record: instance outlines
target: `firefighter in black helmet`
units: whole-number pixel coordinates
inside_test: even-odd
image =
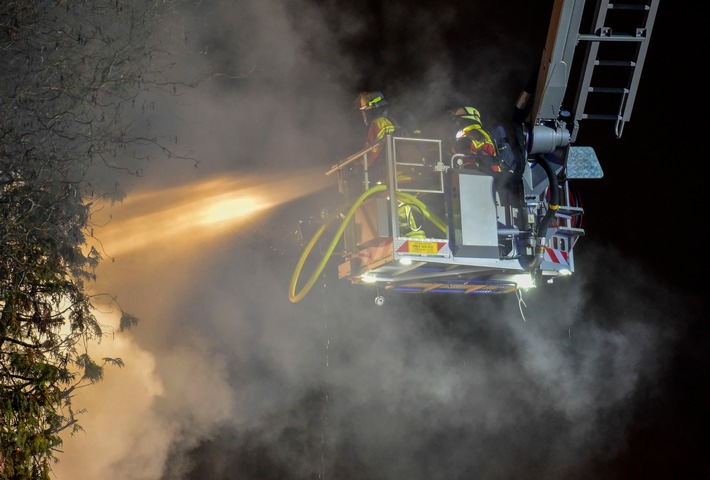
[[[397,123],[389,116],[388,109],[388,102],[380,91],[361,92],[357,98],[357,107],[361,113],[363,121],[368,130],[366,141],[366,146],[372,146],[382,141],[387,134],[394,134],[397,129]],[[383,151],[382,144],[368,153],[368,168],[373,176],[373,178],[380,179],[385,178],[385,167],[384,162],[376,162]]]
[[[368,127],[368,132],[365,145],[370,146],[380,143],[388,134],[397,135],[406,135],[406,131],[389,115],[388,108],[389,103],[380,91],[361,92],[356,99],[356,106],[360,110],[364,124]],[[414,237],[425,237],[425,233],[422,228],[423,214],[411,205],[402,203],[398,207],[398,215],[400,223],[400,235]],[[377,148],[368,153],[368,171],[373,181],[383,181],[386,177],[387,167],[385,161],[379,161],[384,146],[380,144]]]

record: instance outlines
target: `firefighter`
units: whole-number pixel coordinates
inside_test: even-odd
[[[393,117],[388,114],[388,103],[381,91],[372,91],[370,92],[363,92],[356,98],[356,106],[360,110],[364,124],[369,128],[366,140],[366,146],[371,146],[383,141],[387,134],[408,136],[406,129],[400,126]],[[400,234],[405,236],[418,237],[425,237],[425,233],[422,229],[423,215],[419,212],[415,211],[411,205],[401,204],[398,207],[398,215],[400,222]],[[384,145],[380,144],[377,148],[368,153],[368,168],[369,178],[374,182],[386,180],[387,165],[382,154]],[[398,171],[398,182],[403,183],[412,180]]]
[[[465,168],[476,168],[493,172],[501,172],[496,145],[489,133],[483,128],[480,113],[476,108],[469,106],[463,106],[451,111],[452,119],[458,131],[450,149],[450,154],[461,154],[470,155],[470,157],[462,157],[460,167]]]
[[[398,130],[398,126],[396,122],[388,113],[388,102],[380,91],[373,91],[371,92],[362,92],[357,98],[357,107],[361,113],[363,121],[368,130],[366,141],[366,146],[372,146],[383,140],[387,134],[394,134]],[[368,153],[368,170],[372,179],[376,180],[383,180],[386,175],[386,165],[382,162],[377,162],[383,150],[383,145],[381,144]]]

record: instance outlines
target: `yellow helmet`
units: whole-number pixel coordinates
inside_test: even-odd
[[[462,106],[455,109],[452,113],[454,120],[458,122],[469,123],[475,123],[482,124],[481,119],[480,112],[476,108],[469,106]]]

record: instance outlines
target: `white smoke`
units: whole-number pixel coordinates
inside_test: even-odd
[[[373,305],[374,292],[342,283],[330,267],[307,298],[296,304],[288,302],[288,284],[303,246],[296,233],[299,221],[315,216],[331,201],[335,184],[320,197],[310,194],[247,220],[217,238],[201,236],[189,228],[159,244],[122,254],[100,266],[97,289],[116,293],[123,308],[142,319],[136,328],[98,345],[96,356],[122,356],[127,367],[108,370],[104,381],[83,391],[75,402],[88,410],[81,418],[83,433],[66,439],[55,471],[57,479],[154,480],[287,478],[292,479],[572,478],[590,463],[611,456],[622,446],[636,395],[663,367],[663,330],[654,319],[664,313],[628,301],[647,287],[635,273],[605,271],[585,237],[577,250],[589,249],[573,277],[526,294],[522,308],[515,296],[498,297],[391,295],[383,307]],[[179,98],[170,109],[156,114],[200,160],[199,168],[177,162],[156,162],[134,186],[132,195],[191,185],[215,177],[246,178],[255,183],[258,175],[295,176],[305,169],[328,167],[360,146],[365,133],[351,104],[359,89],[374,87],[421,109],[423,121],[432,121],[447,108],[476,94],[493,118],[503,116],[514,98],[500,100],[515,79],[521,89],[542,45],[503,37],[501,31],[486,27],[470,43],[451,53],[444,33],[471,24],[454,9],[381,7],[388,21],[378,26],[376,39],[360,37],[374,26],[362,6],[310,1],[242,0],[205,4],[198,49],[222,75]],[[404,16],[410,25],[401,51],[390,50]],[[475,74],[452,71],[468,51],[475,60]],[[111,213],[118,223],[124,210],[138,216],[141,208],[117,205]],[[378,70],[391,72],[398,64],[410,77],[385,78]],[[142,235],[137,224],[126,224],[125,237]],[[115,245],[105,244],[108,254],[122,242],[120,232]],[[369,60],[358,59],[362,52],[373,52]],[[365,84],[377,77],[380,85]]]

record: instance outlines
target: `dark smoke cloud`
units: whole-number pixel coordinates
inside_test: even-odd
[[[577,274],[523,295],[499,297],[391,295],[383,307],[374,306],[372,290],[343,284],[332,264],[301,303],[288,302],[288,285],[304,243],[297,232],[300,221],[319,215],[319,209],[333,200],[333,188],[311,195],[244,222],[239,229],[207,241],[188,231],[162,245],[117,258],[99,270],[99,287],[117,294],[122,306],[142,319],[138,327],[96,347],[108,355],[122,356],[127,364],[77,399],[89,409],[82,419],[86,432],[66,440],[65,453],[56,469],[59,478],[167,480],[237,479],[536,479],[593,478],[594,467],[622,450],[639,401],[657,395],[653,380],[664,373],[667,353],[677,339],[666,321],[683,307],[671,290],[612,250],[595,249],[593,237],[580,240]],[[544,38],[548,14],[524,5],[514,12],[491,4],[372,2],[241,0],[237,2],[202,2],[193,38],[200,63],[222,74],[181,97],[168,110],[157,113],[167,129],[174,128],[200,161],[199,167],[158,161],[134,187],[135,194],[223,175],[249,179],[254,174],[291,175],[312,167],[326,168],[361,146],[364,132],[351,102],[361,88],[377,88],[417,110],[436,131],[436,120],[453,104],[475,100],[492,119],[503,118],[539,57]],[[530,23],[519,37],[508,38],[505,29],[525,17],[544,20]],[[470,56],[470,65],[463,69],[460,57]],[[115,325],[117,319],[109,313],[105,323]]]

